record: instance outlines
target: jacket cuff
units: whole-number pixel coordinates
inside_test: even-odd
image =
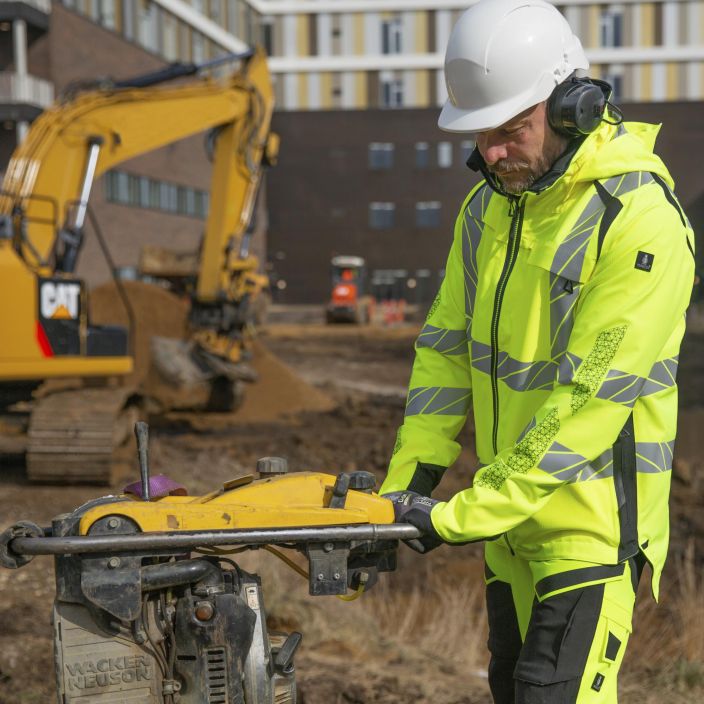
[[[409,490],[425,496],[431,496],[432,492],[439,484],[447,468],[443,466],[427,463],[417,462],[415,471],[407,488]]]

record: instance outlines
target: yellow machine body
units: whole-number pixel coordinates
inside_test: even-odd
[[[11,157],[0,192],[0,328],[0,382],[38,380],[59,376],[99,376],[128,374],[133,366],[124,344],[115,346],[116,354],[110,352],[110,339],[91,343],[85,286],[73,273],[57,266],[57,246],[61,229],[76,222],[75,213],[87,204],[92,181],[121,162],[214,127],[219,130],[215,145],[208,215],[194,301],[207,304],[236,300],[246,286],[242,272],[256,272],[259,263],[252,257],[233,264],[233,254],[249,222],[261,178],[263,162],[275,162],[279,139],[269,132],[274,103],[273,90],[264,52],[258,50],[239,70],[222,80],[200,78],[168,87],[94,89],[55,105],[40,116]],[[65,343],[68,329],[73,337],[70,345]],[[49,333],[41,327],[49,319]]]
[[[375,494],[352,490],[347,493],[344,508],[329,508],[336,477],[327,473],[302,472],[257,479],[250,475],[225,484],[223,488],[203,496],[168,496],[150,501],[144,501],[128,495],[133,500],[102,504],[89,509],[82,515],[78,534],[87,535],[92,525],[105,516],[122,516],[135,522],[142,532],[166,532],[204,530],[311,527],[356,524],[390,524],[394,522],[393,503]]]

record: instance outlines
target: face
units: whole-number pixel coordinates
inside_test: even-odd
[[[518,195],[522,193],[547,172],[567,146],[568,140],[553,130],[548,123],[545,101],[530,108],[504,124],[497,128],[476,134],[476,145],[488,168],[499,180],[503,189],[509,193]]]

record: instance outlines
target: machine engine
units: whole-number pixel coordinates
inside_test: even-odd
[[[62,704],[275,704],[295,704],[296,698],[293,657],[302,635],[269,633],[259,577],[244,571],[231,560],[145,551],[126,555],[68,555],[56,557],[57,594],[53,612],[54,643],[58,700]],[[129,519],[113,517],[102,519],[96,533],[132,532]],[[64,535],[69,519],[55,521],[53,529]],[[110,529],[117,520],[121,525]]]

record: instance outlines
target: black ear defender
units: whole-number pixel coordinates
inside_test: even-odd
[[[612,91],[611,86],[604,81],[595,79],[571,77],[559,85],[554,89],[547,102],[547,112],[549,124],[558,132],[569,137],[583,136],[595,131],[602,121],[612,124],[619,124],[623,118],[621,111],[609,102]],[[616,119],[615,122],[605,119],[605,113],[608,106]]]

